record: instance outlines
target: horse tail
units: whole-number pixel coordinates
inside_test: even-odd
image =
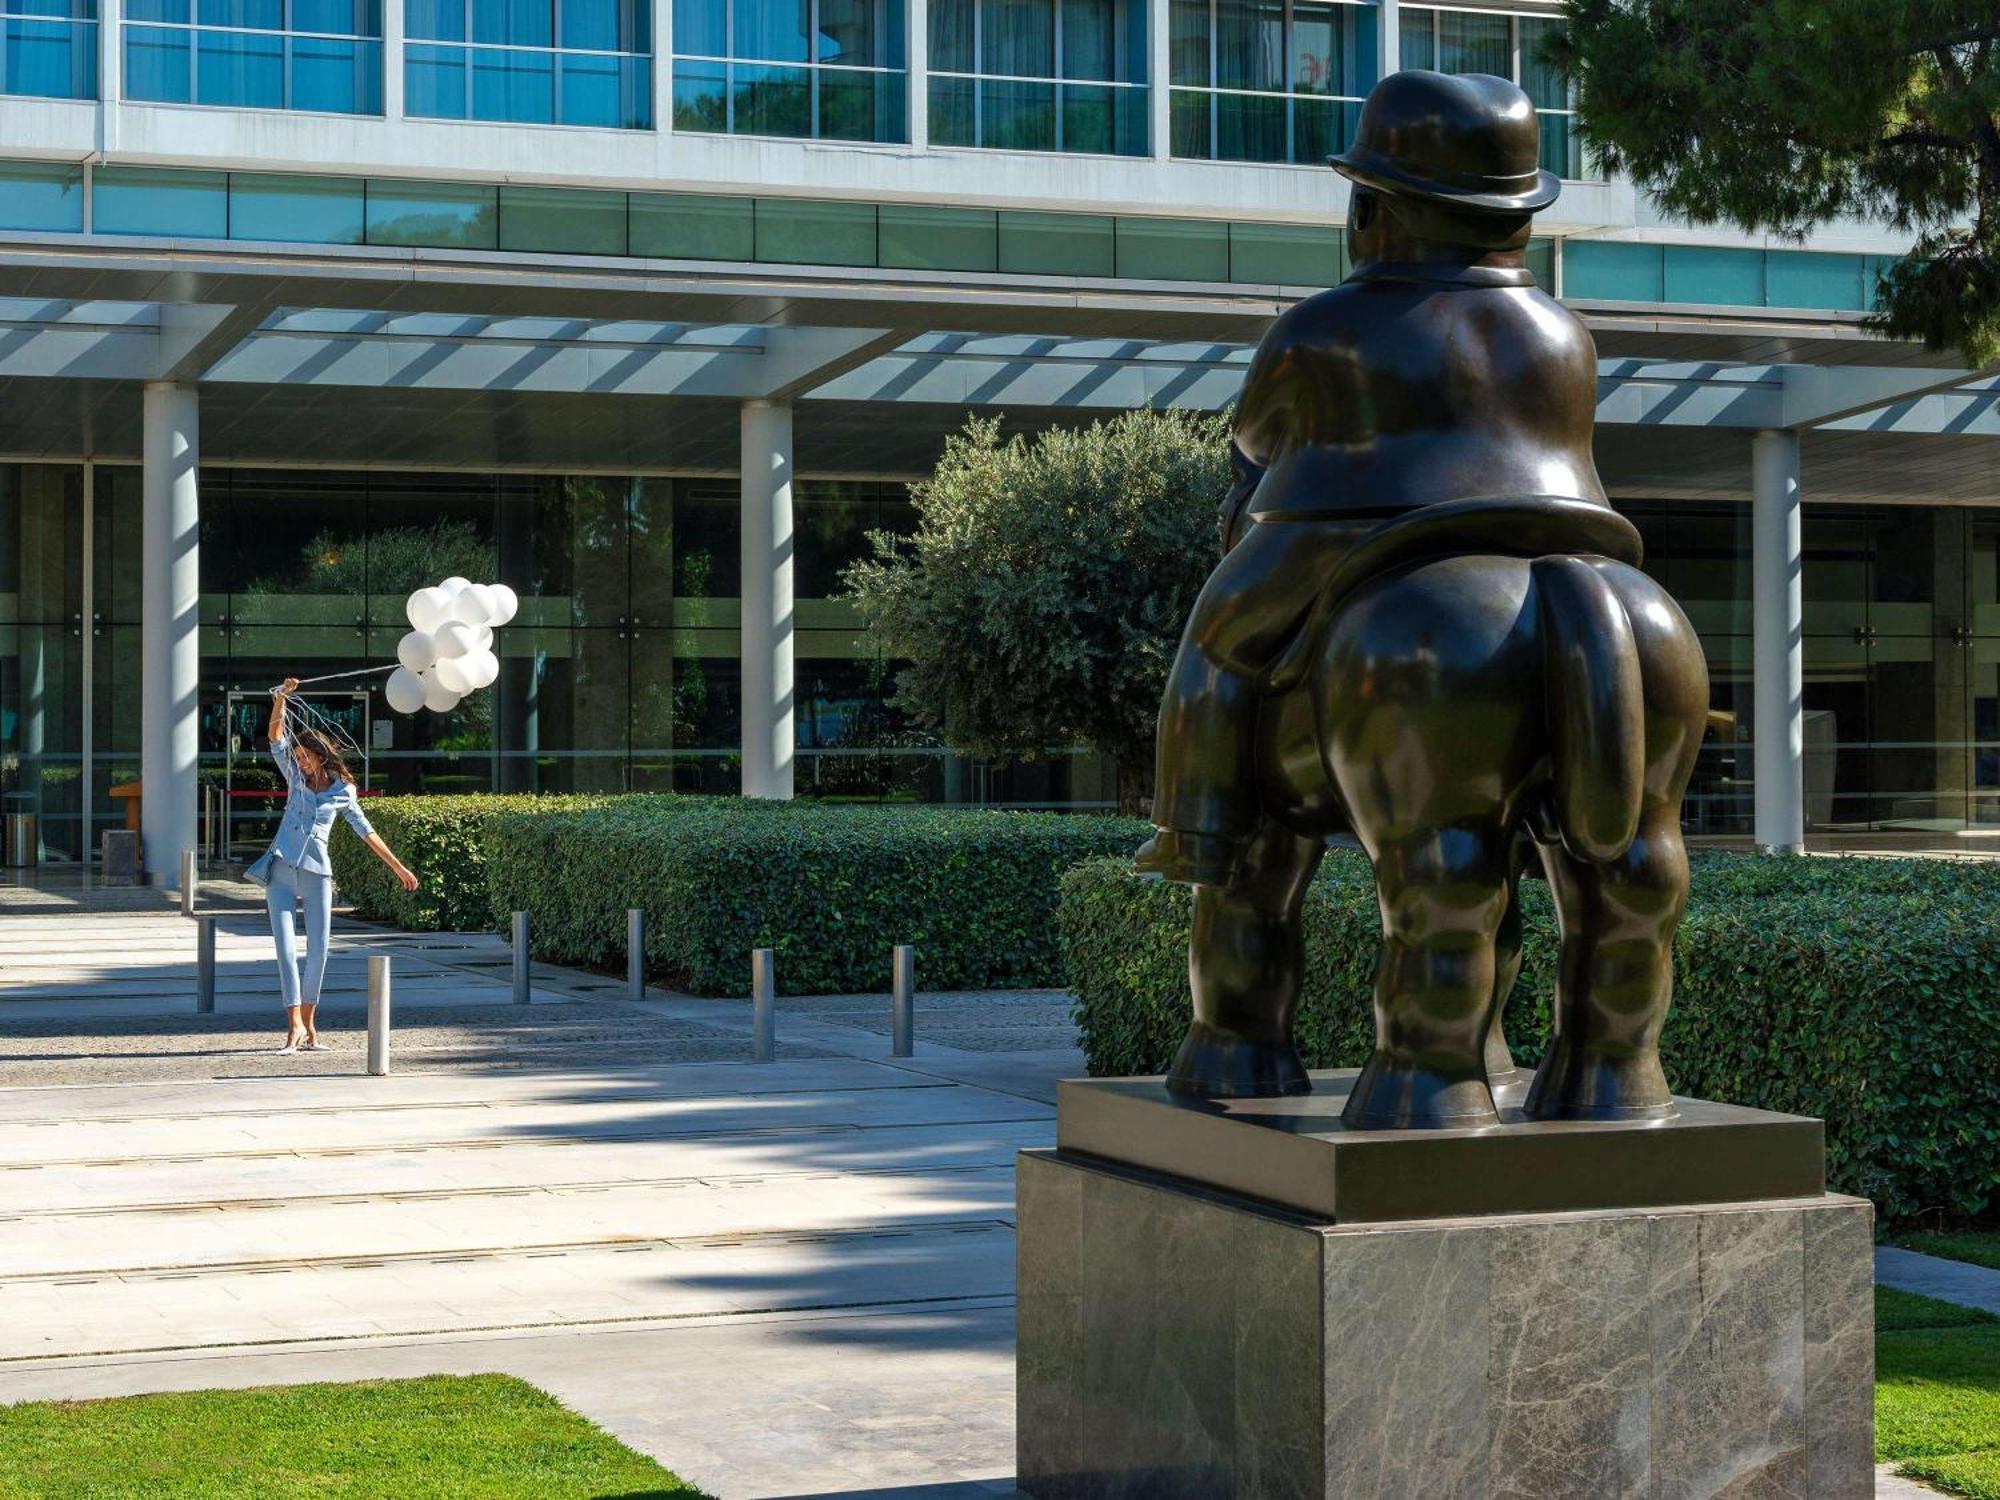
[[[1554,822],[1566,847],[1577,857],[1600,865],[1623,856],[1636,835],[1643,797],[1645,750],[1643,683],[1634,631],[1623,604],[1597,562],[1575,555],[1540,557],[1532,565],[1545,667],[1548,724],[1552,753]]]

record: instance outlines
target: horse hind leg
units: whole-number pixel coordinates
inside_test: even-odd
[[[1463,823],[1376,845],[1375,873],[1384,928],[1375,985],[1377,1042],[1343,1110],[1343,1121],[1355,1128],[1480,1126],[1499,1120],[1486,1070],[1494,1007],[1503,997],[1499,936],[1513,897],[1510,887],[1512,833],[1496,819],[1489,823]]]

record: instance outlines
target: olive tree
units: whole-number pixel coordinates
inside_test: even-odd
[[[1141,813],[1150,800],[1156,720],[1165,679],[1184,621],[1216,557],[1216,515],[1230,484],[1225,417],[1138,410],[1087,427],[1002,439],[999,419],[973,419],[947,443],[933,476],[911,487],[919,522],[913,535],[872,534],[872,556],[848,568],[844,583],[889,655],[907,661],[898,678],[894,704],[968,756],[1029,760],[1081,742],[1116,764],[1121,810]]]

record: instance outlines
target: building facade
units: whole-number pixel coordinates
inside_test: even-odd
[[[841,568],[914,520],[906,489],[972,411],[1029,432],[1144,404],[1223,408],[1271,317],[1345,274],[1345,185],[1322,161],[1347,143],[1369,87],[1400,65],[1506,74],[1529,91],[1564,195],[1540,221],[1531,264],[1599,340],[1599,469],[1708,645],[1717,709],[1687,817],[1692,831],[1786,845],[1824,836],[1956,841],[2000,829],[2000,511],[1994,382],[1861,328],[1877,271],[1908,242],[1871,225],[1835,225],[1804,246],[1668,222],[1581,152],[1562,82],[1539,59],[1554,5],[1253,0],[0,0],[0,766],[55,857],[78,858],[124,816],[114,790],[142,782],[148,865],[168,871],[181,847],[255,844],[270,799],[253,743],[270,683],[389,661],[408,591],[452,572],[505,579],[525,601],[500,638],[502,679],[449,715],[394,716],[366,684],[335,683],[319,704],[367,747],[370,790],[668,789],[1089,807],[1110,801],[1106,769],[1067,748],[1008,768],[963,762],[895,712],[889,663],[839,596]]]

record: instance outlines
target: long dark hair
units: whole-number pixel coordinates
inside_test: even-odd
[[[315,728],[301,728],[294,733],[294,748],[310,751],[329,772],[331,776],[353,786],[356,779],[346,765],[339,751],[324,733]]]

